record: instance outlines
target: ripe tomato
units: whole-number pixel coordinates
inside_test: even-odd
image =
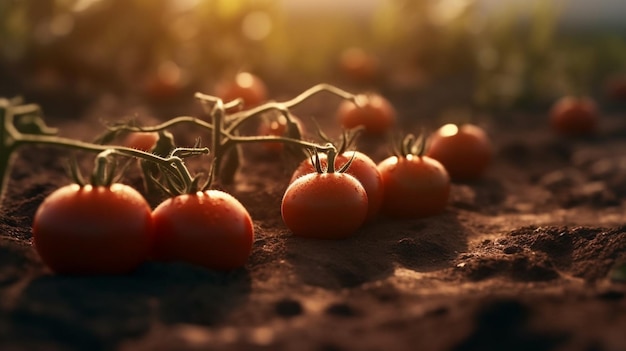
[[[485,132],[478,126],[467,124],[460,126],[453,124],[446,124],[433,133],[430,138],[430,145],[426,155],[437,160],[443,164],[451,178],[455,180],[472,180],[481,177],[491,161],[493,152],[493,148]]]
[[[361,125],[364,127],[366,133],[374,135],[381,135],[385,133],[394,125],[396,117],[396,111],[387,99],[377,94],[371,94],[369,95],[360,95],[356,98],[361,101],[361,106],[357,106],[351,101],[346,100],[341,103],[338,109],[337,114],[339,120],[342,126],[346,129],[351,129]]]
[[[595,102],[590,97],[581,97],[565,96],[558,100],[552,107],[549,114],[551,126],[553,130],[560,134],[572,136],[590,134],[597,126],[599,118],[599,113]]]
[[[180,195],[166,200],[154,209],[152,215],[155,227],[155,244],[154,253],[157,259],[187,262],[215,270],[230,270],[244,266],[251,253],[254,236],[253,224],[250,215],[241,203],[235,198],[229,194],[218,190],[209,190],[192,194]]]
[[[287,130],[287,121],[286,117],[282,115],[277,115],[279,116],[263,119],[257,130],[257,135],[262,136],[286,136]],[[284,143],[280,142],[265,142],[261,144],[267,152],[276,154],[281,153],[284,149]],[[303,130],[301,121],[297,117],[291,116],[292,120],[296,123],[301,131]]]
[[[372,82],[377,77],[379,70],[379,63],[378,59],[361,48],[357,47],[351,47],[343,50],[340,55],[339,60],[339,66],[342,72],[345,76],[353,81],[360,83]]]
[[[44,263],[57,273],[66,274],[121,274],[130,272],[146,260],[149,254],[153,238],[153,226],[150,207],[144,198],[135,190],[129,186],[121,184],[113,184],[107,187],[87,185],[83,187],[73,184],[61,188],[50,194],[42,203],[35,214],[32,231],[35,248]]]
[[[155,146],[160,134],[156,132],[134,132],[128,134],[124,139],[123,144],[124,146],[147,152],[151,151]]]
[[[347,151],[342,154],[336,156],[336,166],[340,166],[352,159],[351,164],[345,173],[352,175],[360,182],[366,192],[368,199],[367,221],[375,218],[379,211],[382,203],[383,195],[383,189],[382,178],[377,168],[376,164],[369,156],[357,151]],[[293,183],[298,178],[311,173],[317,173],[309,159],[302,161],[291,177],[290,183]],[[323,169],[327,167],[327,156],[321,153],[319,156]]]
[[[408,155],[404,157],[391,156],[377,165],[382,176],[384,193],[381,211],[390,217],[403,218],[417,218],[435,215],[441,213],[447,205],[450,189],[450,179],[446,170],[441,163],[427,156]]]
[[[247,72],[242,72],[237,74],[234,80],[224,80],[218,83],[215,88],[215,95],[227,102],[240,98],[243,100],[243,108],[249,108],[258,106],[267,100],[267,89],[264,82],[257,76]]]
[[[146,78],[144,86],[144,91],[148,98],[156,101],[159,100],[170,100],[180,95],[186,85],[183,79],[184,73],[178,65],[171,61],[163,61],[158,67],[155,73]]]
[[[368,200],[367,195],[363,187],[355,177],[345,173],[311,173],[298,178],[288,186],[282,199],[281,210],[283,221],[295,236],[323,239],[342,239],[353,235],[366,219],[368,207]]]

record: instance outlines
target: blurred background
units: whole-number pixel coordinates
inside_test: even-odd
[[[508,0],[111,0],[1,0],[0,5],[0,96],[23,94],[34,99],[50,98],[89,101],[104,93],[119,96],[131,96],[161,103],[191,96],[194,91],[210,92],[217,81],[232,78],[239,71],[253,72],[265,80],[276,98],[323,81],[354,89],[404,93],[408,94],[434,88],[463,90],[473,105],[486,108],[503,108],[544,103],[564,94],[596,94],[623,84],[626,67],[626,26],[619,16],[626,14],[626,3],[622,0]]]

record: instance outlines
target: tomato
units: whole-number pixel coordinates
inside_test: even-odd
[[[345,173],[352,175],[360,182],[366,192],[368,199],[368,203],[367,220],[371,220],[377,216],[383,199],[383,189],[382,178],[376,164],[369,156],[357,151],[347,151],[342,154],[337,156],[335,162],[336,166],[341,166],[350,160],[354,156],[351,164]],[[290,181],[291,184],[298,178],[304,175],[316,172],[310,160],[306,158],[298,167],[294,172]],[[327,168],[327,156],[321,153],[319,156],[323,168]]]
[[[360,102],[360,106],[355,105],[353,101],[344,100],[340,105],[337,112],[337,116],[342,126],[346,129],[351,129],[361,125],[364,127],[364,131],[368,134],[375,135],[381,135],[385,133],[394,125],[396,117],[396,111],[387,99],[377,94],[371,94],[369,95],[360,95],[356,97]]]
[[[339,66],[343,74],[348,78],[356,82],[362,83],[374,81],[377,76],[379,71],[379,63],[378,59],[361,48],[357,47],[351,47],[343,50],[340,55],[339,60]]]
[[[560,134],[572,136],[589,134],[595,130],[597,126],[599,118],[599,113],[595,102],[589,97],[581,97],[565,96],[558,100],[552,107],[549,114],[551,126],[553,130]]]
[[[274,117],[263,119],[257,130],[257,135],[262,136],[286,136],[287,130],[287,121],[286,117],[282,115],[279,115]],[[284,143],[280,142],[265,142],[261,144],[267,152],[276,154],[281,153],[284,149]],[[297,117],[291,116],[292,120],[297,124],[302,133],[302,123]]]
[[[64,274],[121,274],[131,272],[148,258],[153,238],[153,226],[150,207],[144,198],[130,186],[119,184],[113,184],[107,187],[87,185],[83,187],[73,184],[61,188],[53,192],[42,202],[35,215],[32,228],[34,246],[44,263],[57,273]]]
[[[169,261],[179,261],[186,262],[214,270],[231,270],[244,266],[251,254],[254,237],[253,223],[249,214],[243,205],[230,194],[217,190],[210,190],[203,192],[180,195],[166,200],[156,207],[152,214],[155,227],[155,241],[154,254],[157,259]]]
[[[267,89],[264,82],[257,76],[247,72],[242,72],[237,74],[234,80],[224,80],[218,83],[215,88],[215,95],[227,102],[240,98],[243,100],[243,108],[249,108],[258,106],[267,100]]]
[[[493,148],[487,135],[482,128],[471,124],[460,125],[460,127],[454,124],[446,124],[431,135],[429,143],[430,144],[426,155],[442,163],[453,180],[473,180],[481,177],[484,173],[491,161],[493,153]]]
[[[150,98],[154,100],[170,100],[180,95],[185,85],[182,77],[184,74],[180,67],[175,63],[171,61],[163,61],[158,67],[155,73],[146,78],[144,89],[145,94]]]
[[[124,139],[123,144],[124,146],[147,152],[151,151],[155,146],[159,138],[159,134],[156,132],[132,132],[127,135]]]
[[[378,166],[383,182],[384,193],[381,212],[391,217],[402,218],[417,218],[431,216],[443,212],[447,205],[450,189],[450,178],[444,166],[438,161],[427,156],[409,155],[405,157],[392,156],[382,161]]]
[[[342,239],[353,235],[366,219],[368,207],[368,199],[365,190],[356,178],[346,173],[311,173],[298,178],[287,187],[282,200],[281,211],[283,221],[295,236],[323,239]]]

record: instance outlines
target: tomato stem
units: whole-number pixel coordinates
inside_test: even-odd
[[[0,133],[0,205],[3,198],[8,180],[8,174],[12,161],[12,155],[16,148],[15,139],[19,133],[13,124],[14,110],[11,101],[0,97],[0,126],[2,129]]]
[[[227,119],[229,126],[226,130],[230,132],[238,128],[240,124],[252,117],[271,110],[279,110],[290,122],[289,109],[294,107],[302,103],[314,95],[323,92],[328,92],[343,99],[349,100],[356,104],[357,104],[357,97],[353,94],[329,84],[322,83],[314,86],[306,90],[294,98],[283,102],[270,102],[249,110],[238,112],[230,115]]]
[[[148,152],[126,147],[95,144],[51,135],[39,134],[25,134],[18,131],[14,124],[14,116],[31,113],[40,113],[39,107],[33,104],[29,105],[12,106],[8,100],[0,99],[0,145],[0,201],[3,197],[8,179],[8,174],[11,164],[12,155],[17,148],[26,144],[33,144],[59,146],[82,151],[102,153],[98,156],[92,180],[99,185],[104,185],[112,180],[114,168],[110,168],[108,159],[112,153],[129,157],[133,157],[156,163],[178,175],[178,181],[182,182],[185,188],[189,188],[193,180],[182,160],[177,154],[183,153],[187,155],[209,154],[209,148],[177,148],[167,157],[162,157]]]
[[[327,154],[327,163],[328,161],[327,169],[326,173],[335,173],[335,162],[337,154],[337,150],[331,143],[327,143],[326,146],[330,148],[328,149]]]
[[[209,149],[196,147],[187,149],[181,148],[175,149],[167,157],[127,147],[97,144],[56,136],[56,130],[47,127],[40,117],[41,113],[38,105],[0,99],[0,185],[0,201],[4,195],[13,153],[20,145],[33,144],[59,146],[82,151],[102,153],[98,157],[92,180],[97,183],[102,182],[106,183],[112,180],[114,168],[110,163],[109,157],[113,154],[137,158],[157,164],[162,171],[166,182],[178,191],[190,192],[197,182],[189,173],[182,160],[183,155],[209,154]],[[303,103],[313,95],[323,92],[327,92],[359,105],[358,96],[328,84],[319,84],[308,89],[292,99],[282,102],[270,102],[249,110],[228,114],[226,110],[240,105],[242,100],[238,99],[224,103],[220,98],[196,92],[195,97],[201,100],[206,107],[212,123],[190,116],[179,116],[154,126],[121,125],[107,128],[110,132],[100,139],[105,140],[119,131],[142,132],[161,132],[178,124],[189,123],[212,132],[213,163],[208,179],[209,183],[219,171],[223,158],[228,158],[228,165],[240,166],[233,158],[238,158],[237,144],[255,142],[279,142],[328,153],[329,162],[328,172],[335,172],[334,161],[338,151],[331,143],[323,145],[301,140],[296,137],[268,136],[239,136],[238,131],[239,126],[250,118],[272,110],[280,112],[291,124],[296,125],[288,109]],[[16,127],[15,116],[35,115],[33,121],[20,119],[20,129]]]

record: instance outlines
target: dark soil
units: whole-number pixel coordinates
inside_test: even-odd
[[[608,278],[613,266],[626,261],[626,113],[617,110],[605,115],[598,134],[585,138],[567,139],[552,135],[542,114],[497,116],[480,122],[492,137],[497,155],[487,174],[480,181],[454,184],[448,210],[436,217],[402,221],[380,218],[362,228],[353,238],[337,241],[307,240],[293,237],[280,219],[280,201],[290,176],[288,164],[281,158],[268,157],[253,148],[246,148],[245,161],[234,186],[222,187],[237,197],[248,209],[254,221],[256,234],[253,254],[244,269],[222,274],[183,264],[147,263],[130,276],[104,277],[67,277],[54,275],[43,266],[31,244],[30,224],[37,208],[46,195],[68,182],[63,166],[68,154],[62,150],[36,147],[22,148],[16,158],[7,193],[0,209],[0,350],[304,350],[327,351],[352,350],[533,350],[603,351],[626,350],[626,285]],[[96,104],[73,121],[51,111],[50,124],[60,127],[64,135],[90,140],[99,129],[98,119],[119,119],[119,113]],[[419,131],[410,101],[399,96],[396,100],[401,125]],[[378,162],[388,154],[381,140],[364,140],[362,147]],[[325,115],[324,100],[316,98],[300,110],[301,117]],[[192,130],[176,130],[178,142],[191,144],[196,136]],[[142,116],[160,119],[166,113],[142,107]],[[141,184],[131,170],[127,183]],[[115,107],[128,115],[138,110]]]

